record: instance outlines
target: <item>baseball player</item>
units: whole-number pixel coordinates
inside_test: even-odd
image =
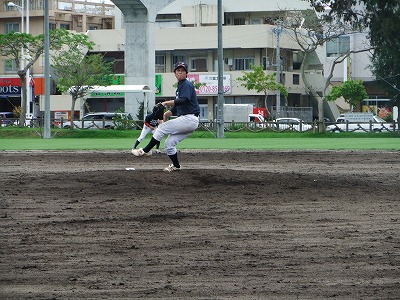
[[[178,81],[178,85],[175,99],[162,102],[162,105],[172,107],[164,113],[164,122],[158,126],[147,146],[143,148],[132,150],[132,154],[136,156],[148,156],[152,154],[151,149],[159,143],[165,135],[168,135],[165,144],[166,153],[171,160],[172,164],[165,168],[164,171],[169,172],[181,170],[181,166],[178,159],[176,145],[184,139],[189,136],[197,129],[199,122],[199,113],[200,111],[195,89],[193,83],[187,80],[188,67],[186,63],[182,62],[177,62],[174,67],[174,74]],[[167,119],[173,115],[178,117],[169,120]]]
[[[156,128],[163,120],[163,111],[160,117],[160,115],[156,115],[154,110],[153,108],[153,112],[145,116],[144,125],[141,132],[140,136],[137,139],[135,143],[133,148],[136,149],[140,142],[146,137],[149,132],[153,132],[151,133],[154,134]],[[160,146],[160,142],[159,141],[156,145],[157,153],[158,151]]]

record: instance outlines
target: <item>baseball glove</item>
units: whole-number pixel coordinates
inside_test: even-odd
[[[164,111],[164,107],[161,103],[159,103],[157,104],[153,107],[152,113],[153,115],[153,119],[163,120]]]

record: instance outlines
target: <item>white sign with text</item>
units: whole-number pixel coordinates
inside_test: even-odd
[[[188,80],[192,81],[193,82],[204,84],[204,85],[199,87],[196,91],[198,95],[217,95],[218,93],[218,75],[214,74],[208,75],[188,74]],[[223,80],[224,94],[231,94],[231,76],[232,75],[228,74],[223,76]]]

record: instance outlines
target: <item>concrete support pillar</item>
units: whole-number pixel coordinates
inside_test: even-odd
[[[82,15],[82,31],[83,33],[87,32],[88,28],[87,23],[87,17],[86,15]]]
[[[125,83],[129,85],[146,85],[155,91],[155,21],[158,11],[175,0],[113,0],[113,2],[121,11],[125,18],[125,29],[126,33],[125,50]],[[125,111],[131,113],[134,119],[143,119],[137,117],[140,104],[144,101],[144,94],[127,93],[125,96]],[[155,92],[147,95],[148,104],[144,106],[151,108],[155,103]]]

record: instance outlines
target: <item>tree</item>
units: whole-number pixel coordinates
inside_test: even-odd
[[[78,44],[77,44],[67,50],[61,51],[53,60],[52,67],[57,79],[57,87],[62,92],[67,92],[72,96],[71,107],[71,128],[74,129],[74,118],[75,106],[77,99],[85,97],[93,86],[107,86],[112,84],[113,66],[113,62],[104,62],[103,56],[99,54],[89,55],[85,56]]]
[[[259,93],[264,93],[264,98],[265,106],[268,111],[267,104],[267,98],[270,91],[279,91],[284,97],[288,97],[288,92],[286,88],[281,84],[276,81],[276,72],[269,75],[264,71],[262,66],[252,66],[253,72],[247,72],[243,71],[244,75],[242,77],[236,78],[244,83],[240,84],[248,89],[246,90],[255,90]]]
[[[16,32],[12,32],[7,34],[0,34],[0,57],[14,60],[18,69],[17,73],[20,79],[23,97],[21,97],[21,103],[20,126],[24,126],[26,118],[26,103],[27,105],[26,76],[27,70],[31,68],[34,64],[44,52],[44,36],[43,34],[36,36],[29,34]],[[61,49],[66,46],[71,46],[78,45],[91,48],[93,44],[89,41],[87,36],[83,34],[74,34],[65,30],[52,30],[49,34],[50,50],[56,51]],[[22,58],[21,55],[21,49],[24,49],[25,57],[25,65],[22,69],[20,62]]]
[[[312,10],[304,12],[296,12],[292,14],[292,22],[289,24],[284,24],[285,29],[292,32],[294,38],[302,50],[303,56],[300,69],[302,79],[309,92],[318,103],[319,124],[323,124],[324,120],[324,113],[323,104],[326,99],[327,91],[331,83],[331,79],[336,65],[342,62],[352,53],[357,53],[369,51],[373,48],[367,44],[359,45],[359,49],[352,49],[342,53],[334,59],[325,80],[321,96],[318,92],[317,89],[307,75],[309,65],[313,63],[316,50],[327,42],[336,40],[341,36],[356,32],[362,31],[362,27],[346,23],[339,19],[334,17],[326,18],[325,15],[317,15]],[[320,125],[319,130],[321,132],[325,131],[324,127]]]
[[[399,1],[375,0],[311,0],[312,5],[318,10],[321,10],[328,5],[331,10],[327,18],[331,18],[333,14],[341,17],[344,22],[350,23],[355,26],[367,28],[369,32],[370,43],[374,48],[372,55],[372,71],[388,95],[396,105],[400,106],[400,40],[398,36],[400,29],[400,6]]]
[[[346,102],[352,107],[356,106],[365,99],[367,99],[368,95],[362,81],[360,80],[351,80],[343,82],[341,86],[334,86],[331,91],[326,97],[328,101],[334,101],[342,96]]]
[[[378,2],[376,1],[372,1],[367,5],[367,9],[371,9],[373,13],[370,14],[370,39],[375,48],[372,58],[373,73],[379,81],[381,86],[392,100],[394,105],[400,106],[400,40],[398,36],[400,29],[400,5],[398,1],[384,1],[386,2],[391,2],[384,5],[381,0],[373,6],[371,2]]]

